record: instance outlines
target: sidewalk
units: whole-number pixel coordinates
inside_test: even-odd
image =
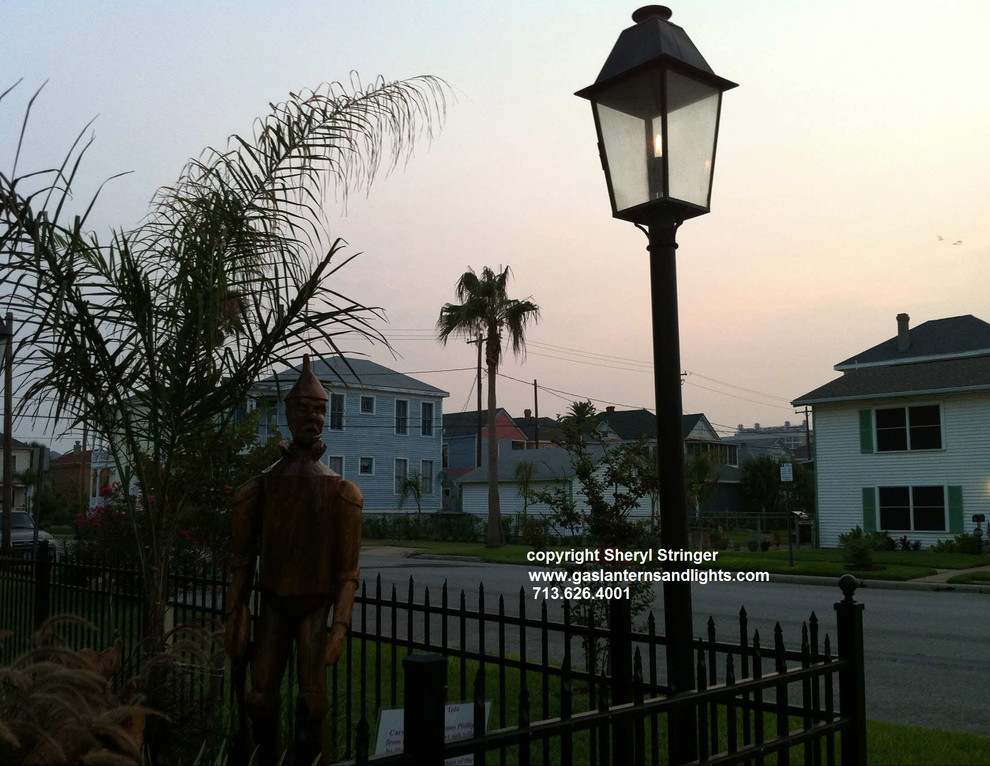
[[[958,574],[974,572],[990,572],[990,565],[966,569],[940,569],[934,574],[907,581],[889,581],[858,577],[861,587],[870,588],[904,590],[949,591],[990,594],[990,582],[981,584],[954,584],[947,581]],[[836,586],[838,580],[834,577],[790,575],[784,574],[770,574],[771,582],[783,583]]]

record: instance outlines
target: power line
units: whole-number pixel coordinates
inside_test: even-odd
[[[782,397],[765,393],[739,386],[715,379],[693,371],[688,371],[689,374],[732,388],[765,397],[777,399],[787,402],[790,406],[790,400],[785,397]]]
[[[527,341],[527,345],[531,345],[540,348],[569,353],[577,355],[616,361],[625,362],[641,365],[648,365],[652,370],[652,362],[597,353],[584,350],[572,349],[565,347],[533,341]]]
[[[644,369],[619,366],[599,363],[577,359],[570,359],[563,357],[532,351],[528,351],[529,354],[536,356],[566,361],[573,363],[582,364],[589,366],[650,374],[653,375],[653,369]]]
[[[588,400],[614,406],[626,407],[632,409],[652,409],[635,405],[631,405],[573,393],[538,384],[538,388],[572,403],[575,399],[567,399],[564,397],[577,397],[578,400]],[[530,388],[533,384],[531,381],[524,381],[499,372],[499,377],[503,377],[525,385]]]
[[[684,381],[688,384],[708,391],[754,403],[761,404],[762,406],[775,407],[782,409],[791,409],[790,406],[775,404],[766,402],[762,402],[752,399],[727,392],[712,389],[690,381]]]
[[[653,373],[653,362],[596,352],[529,340],[525,342],[527,347],[555,351],[592,360],[617,362],[626,366],[615,366],[559,356],[533,351],[528,351],[533,355],[592,366],[629,371]],[[710,377],[692,370],[688,370],[688,375],[693,375],[729,388],[768,398],[790,403],[788,398],[751,389]],[[432,330],[408,328],[400,331],[415,333],[429,333],[430,338],[435,337]],[[418,337],[413,336],[405,339],[426,339],[426,336]],[[726,393],[713,389],[706,389],[715,393]],[[751,402],[760,404],[764,403],[746,399]],[[649,368],[643,370],[639,366]]]

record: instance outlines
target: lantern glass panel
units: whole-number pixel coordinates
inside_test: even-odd
[[[663,196],[663,160],[664,148],[662,139],[660,86],[662,74],[656,70],[648,70],[604,88],[595,97],[594,101],[616,213]]]
[[[709,208],[713,162],[720,97],[720,93],[716,88],[668,69],[666,77],[668,106],[667,125],[667,142],[669,197],[706,208]]]

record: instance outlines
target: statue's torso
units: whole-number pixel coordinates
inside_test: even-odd
[[[320,463],[311,461],[307,463],[282,460],[263,476],[263,500],[260,554],[261,590],[268,595],[285,598],[302,597],[332,598],[336,593],[337,554],[335,547],[339,544],[334,500],[340,492],[342,479]]]

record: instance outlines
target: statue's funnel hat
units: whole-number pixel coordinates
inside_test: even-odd
[[[296,383],[286,396],[287,400],[291,398],[309,398],[327,401],[329,398],[322,385],[318,379],[312,371],[310,357],[307,353],[303,358],[303,369]]]

